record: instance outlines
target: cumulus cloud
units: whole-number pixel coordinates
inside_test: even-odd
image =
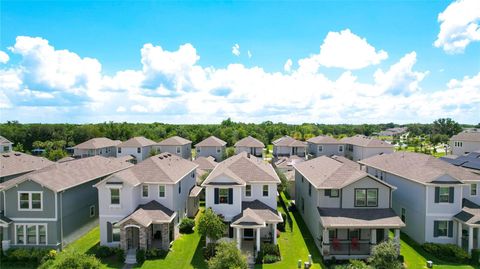
[[[443,12],[438,15],[438,20],[440,24],[440,31],[434,43],[435,47],[441,48],[448,53],[462,53],[471,42],[480,41],[480,29],[479,25],[480,19],[480,1],[476,0],[457,0],[450,4]]]
[[[0,63],[4,64],[8,62],[9,60],[9,55],[3,51],[0,50]]]
[[[248,50],[247,53],[248,58],[252,58],[252,54],[250,50]]]
[[[240,46],[237,44],[235,44],[232,48],[232,54],[238,57],[240,54]]]
[[[266,120],[289,122],[323,122],[328,123],[351,122],[403,122],[423,120],[428,121],[446,115],[465,117],[470,114],[469,122],[480,112],[480,75],[450,81],[448,85],[433,92],[424,92],[420,84],[429,71],[418,71],[415,66],[417,59],[415,52],[407,53],[390,66],[372,73],[372,83],[361,82],[352,71],[347,70],[336,77],[330,77],[318,72],[318,61],[311,57],[300,59],[297,69],[293,68],[293,61],[289,58],[284,65],[284,72],[269,72],[258,66],[247,67],[242,64],[230,64],[222,68],[206,67],[198,64],[200,57],[192,44],[181,45],[177,50],[169,51],[158,45],[146,44],[141,48],[141,58],[142,68],[138,70],[120,70],[112,75],[103,75],[99,61],[67,51],[54,49],[46,40],[39,38],[18,39],[11,52],[21,55],[21,63],[7,69],[0,69],[0,107],[5,108],[2,112],[2,119],[14,119],[18,116],[26,117],[30,121],[42,120],[47,115],[51,121],[55,115],[69,121],[106,121],[110,120],[159,121],[183,123],[218,122],[227,117],[248,122],[260,122]],[[94,72],[84,70],[91,64],[96,68]],[[463,98],[453,98],[461,92]],[[50,70],[37,70],[46,67]],[[43,62],[50,60],[54,63]],[[78,80],[78,76],[85,78]]]

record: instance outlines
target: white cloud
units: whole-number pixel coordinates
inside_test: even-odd
[[[9,55],[3,51],[0,50],[0,63],[4,64],[8,62],[9,60]]]
[[[376,50],[373,46],[368,43],[366,39],[353,34],[348,28],[339,32],[329,32],[323,42],[320,48],[320,53],[316,55],[312,55],[308,58],[299,61],[300,68],[309,72],[316,72],[319,66],[342,68],[349,70],[361,69],[371,65],[376,65],[388,58],[388,53],[383,50]]]
[[[250,50],[248,50],[247,53],[248,58],[252,58],[252,54]]]
[[[289,59],[285,62],[284,67],[284,71],[289,72],[291,72],[292,66],[293,63],[291,59]]]
[[[237,44],[235,44],[232,48],[232,54],[238,57],[240,54],[240,46]]]
[[[148,112],[148,109],[143,106],[139,105],[134,105],[131,107],[131,111],[133,112],[137,112],[144,113]]]
[[[438,15],[438,20],[440,24],[440,31],[434,43],[435,47],[441,48],[448,53],[462,53],[471,42],[480,41],[480,29],[479,25],[480,19],[480,1],[476,0],[457,0],[450,4],[443,12]]]
[[[121,112],[126,112],[126,108],[123,106],[118,106],[116,110],[116,112],[123,113]]]

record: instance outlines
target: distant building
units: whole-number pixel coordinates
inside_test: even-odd
[[[450,145],[452,150],[452,154],[455,155],[459,156],[470,153],[475,151],[480,150],[480,132],[461,132],[460,134],[454,135],[450,138]]]
[[[377,135],[380,136],[385,136],[396,137],[400,136],[404,134],[408,131],[408,128],[406,127],[396,127],[394,128],[389,128],[385,130],[378,133]]]
[[[341,139],[341,142],[345,143],[345,157],[346,157],[354,161],[358,161],[375,155],[391,153],[394,151],[394,146],[384,141],[377,139],[366,137],[361,135],[357,135],[352,137],[348,137]]]
[[[214,136],[210,136],[202,141],[195,145],[196,152],[196,156],[199,157],[207,157],[212,156],[215,160],[216,161],[222,161],[226,151],[226,147],[227,143],[224,141]]]
[[[295,139],[289,136],[284,136],[272,142],[273,146],[273,156],[275,157],[288,156],[296,155],[300,157],[305,157],[306,155],[307,147],[307,143]]]
[[[84,142],[73,147],[74,152],[74,156],[81,158],[95,156],[112,157],[116,157],[116,146],[122,142],[116,139],[115,141],[105,137],[101,137],[99,138],[93,138]]]
[[[0,183],[17,177],[30,172],[41,169],[47,166],[54,164],[54,162],[42,157],[38,157],[23,153],[17,152],[5,152],[0,155]]]
[[[192,141],[186,139],[178,136],[174,136],[166,139],[156,144],[154,147],[158,152],[162,153],[166,153],[166,152],[174,154],[179,156],[185,159],[190,160],[192,159],[191,149]]]
[[[265,146],[262,142],[255,138],[251,136],[248,136],[240,140],[235,143],[235,153],[238,154],[242,152],[246,152],[254,156],[258,157],[262,157],[263,151],[265,147]]]
[[[4,137],[2,136],[0,136],[0,153],[7,152],[8,152],[12,151],[12,147],[13,143]]]
[[[116,157],[131,156],[134,158],[134,162],[140,162],[149,157],[150,153],[153,148],[153,146],[157,144],[156,142],[151,140],[144,137],[134,137],[130,139],[121,143],[116,146]]]
[[[316,157],[323,156],[328,156],[337,155],[344,156],[344,152],[345,144],[342,142],[330,136],[320,135],[321,136],[314,137],[307,140],[308,146],[308,153],[312,156]]]

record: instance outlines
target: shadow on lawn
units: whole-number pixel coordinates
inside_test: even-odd
[[[290,212],[293,216],[298,227],[299,232],[300,231],[308,249],[309,254],[312,255],[312,259],[314,263],[316,263],[323,264],[323,260],[317,247],[315,244],[314,240],[315,240],[310,233],[307,227],[299,213],[296,211],[294,212]],[[295,233],[295,227],[294,229],[293,233],[294,231]]]
[[[122,268],[124,264],[125,263],[120,262],[118,258],[114,255],[109,257],[103,258],[99,258],[103,264],[107,266],[109,268]],[[96,256],[96,250],[100,245],[100,243],[98,241],[96,244],[91,247],[85,252],[86,254]]]
[[[208,266],[203,254],[203,248],[206,244],[205,238],[203,236],[202,238],[198,243],[197,248],[196,246],[195,252],[193,256],[190,264],[195,268],[205,269],[209,267]]]

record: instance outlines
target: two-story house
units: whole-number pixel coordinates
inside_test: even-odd
[[[218,164],[201,185],[205,188],[206,196],[206,207],[211,208],[217,214],[222,215],[229,228],[226,232],[230,238],[235,238],[239,249],[244,249],[249,246],[244,240],[254,240],[253,250],[259,251],[261,241],[269,241],[276,244],[276,229],[277,223],[282,222],[282,218],[277,209],[277,185],[280,184],[280,180],[271,165],[257,158],[249,153],[242,152],[237,155],[231,157]]]
[[[194,160],[192,161],[198,165],[198,166],[196,170],[197,176],[197,183],[201,184],[201,182],[198,182],[199,179],[200,181],[201,176],[207,173],[210,173],[218,164],[212,156],[206,157],[201,156],[203,157],[198,157]]]
[[[2,136],[0,136],[0,153],[10,152],[12,151],[13,143],[4,137]]]
[[[466,169],[449,164],[432,156],[418,153],[406,152],[396,152],[391,154],[379,155],[368,158],[358,162],[366,167],[367,172],[398,188],[393,195],[393,208],[406,224],[403,231],[420,244],[427,242],[458,244],[470,252],[474,247],[480,247],[480,240],[473,238],[479,238],[480,232],[474,218],[480,217],[478,189],[480,182],[480,175],[470,172]]]
[[[195,170],[197,165],[176,155],[167,152],[153,156],[130,168],[111,175],[95,185],[98,190],[100,229],[100,245],[123,248],[128,253],[135,253],[135,249],[161,248],[167,250],[178,234],[177,224],[188,215],[188,201],[191,191],[198,191],[194,188],[196,180]]]
[[[130,156],[134,157],[133,158],[132,162],[137,163],[142,161],[150,156],[150,152],[153,150],[153,146],[157,144],[155,141],[148,139],[144,137],[134,137],[130,139],[121,143],[116,146],[116,157]]]
[[[288,182],[287,187],[286,185],[286,190],[292,200],[295,198],[295,189],[296,191],[295,182],[295,176],[294,165],[297,163],[304,162],[306,159],[302,157],[299,157],[295,155],[291,155],[293,156],[285,157],[281,157],[275,160],[273,163],[274,168],[280,172],[284,174]]]
[[[284,136],[280,138],[279,138],[272,142],[273,146],[273,156],[275,157],[290,156],[295,155],[301,157],[306,157],[307,145],[305,142],[303,142],[295,139],[289,136]]]
[[[235,148],[235,154],[238,154],[242,152],[246,152],[254,156],[258,157],[262,157],[265,146],[262,142],[255,138],[251,136],[248,136],[236,142],[234,146]]]
[[[191,146],[192,142],[191,141],[181,137],[177,136],[173,136],[166,139],[158,143],[154,146],[158,153],[162,153],[167,152],[172,153],[181,157],[185,159],[190,160],[192,159]]]
[[[118,140],[112,140],[108,138],[104,137],[100,137],[98,138],[93,138],[77,145],[73,147],[73,152],[74,150],[73,156],[81,158],[95,156],[112,157],[116,157],[116,146],[122,142]]]
[[[459,156],[453,155],[449,155],[439,158],[442,160],[451,164],[461,167],[470,171],[474,173],[480,174],[480,150],[476,150],[478,151],[471,152],[467,154]]]
[[[212,156],[215,160],[216,161],[222,161],[224,157],[226,150],[226,142],[214,136],[210,136],[202,141],[195,145],[196,153],[196,157],[207,157]]]
[[[394,146],[386,142],[381,140],[360,135],[358,135],[351,137],[346,137],[340,140],[341,142],[345,144],[345,151],[344,156],[354,161],[358,161],[375,155],[392,153],[394,150]]]
[[[468,132],[462,132],[458,134],[454,135],[450,138],[450,144],[451,150],[453,155],[461,156],[469,153],[472,152],[480,150],[480,132],[477,132],[472,131]]]
[[[111,158],[107,158],[99,156],[95,156],[61,163],[55,163],[46,167],[7,181],[0,184],[0,225],[2,233],[2,247],[5,251],[10,247],[44,247],[62,249],[64,245],[75,240],[82,234],[78,231],[85,231],[97,224],[98,216],[98,202],[97,190],[91,186],[109,175],[118,171],[128,168],[131,164]]]
[[[25,153],[15,152],[5,152],[0,155],[0,183],[1,183],[14,178],[33,171],[38,170],[47,166],[54,164],[54,162],[42,157],[38,157],[30,155]]]
[[[295,164],[296,200],[297,208],[314,238],[317,246],[325,259],[365,259],[371,254],[371,247],[388,238],[389,229],[395,229],[395,241],[399,244],[400,228],[406,226],[391,208],[391,195],[396,188],[359,169],[359,165],[343,157],[334,156],[334,157],[321,156],[305,162]]]
[[[325,156],[330,156],[334,155],[339,156],[344,156],[344,152],[345,144],[334,138],[330,136],[320,135],[321,136],[314,137],[307,140],[308,146],[308,153],[314,157]]]

